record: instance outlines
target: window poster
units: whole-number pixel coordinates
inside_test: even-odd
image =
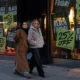
[[[75,31],[68,30],[64,29],[58,29],[57,34],[56,46],[59,47],[72,50],[74,49],[75,37]]]
[[[12,13],[13,15],[17,15],[17,6],[9,6],[8,9],[8,13]]]
[[[53,12],[57,14],[57,15],[64,16],[65,15],[66,17],[69,13],[70,6],[71,2],[71,0],[54,0],[54,8]]]
[[[69,29],[69,24],[67,18],[63,17],[64,18],[58,17],[56,19],[55,17],[53,21],[52,19],[52,27],[54,36],[54,40],[56,40],[57,33],[58,29]]]
[[[5,27],[8,28],[13,28],[14,26],[14,18],[12,13],[8,13],[8,14],[3,15],[3,22],[5,22],[4,25],[4,29]]]
[[[6,41],[6,37],[2,37],[1,39],[0,37],[0,51],[5,51]]]

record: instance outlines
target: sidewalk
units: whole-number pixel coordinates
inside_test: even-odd
[[[39,77],[37,72],[36,68],[34,68],[32,78],[30,79],[29,80],[80,80],[80,69],[79,68],[75,68],[73,69],[61,67],[56,66],[52,65],[54,66],[43,65],[44,70],[45,72],[46,78],[43,78]],[[14,66],[14,60],[0,60],[0,80],[28,80],[28,79],[25,78],[17,75],[13,74],[13,71],[12,73]]]

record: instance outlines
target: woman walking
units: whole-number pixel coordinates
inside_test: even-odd
[[[15,64],[15,68],[14,73],[18,73],[26,77],[26,78],[30,78],[31,76],[29,73],[30,70],[29,67],[28,61],[26,57],[28,50],[27,38],[28,28],[28,23],[27,22],[23,22],[22,27],[22,28],[17,30],[16,33],[15,37],[14,38],[16,45],[16,55]]]
[[[42,64],[39,53],[39,49],[43,47],[44,43],[43,37],[41,31],[39,22],[36,20],[34,20],[31,25],[29,30],[28,37],[29,46],[32,52],[32,56],[33,55],[30,62],[30,73],[32,73],[34,67],[36,66],[37,68],[38,73],[40,77],[45,77],[44,72],[42,66]]]

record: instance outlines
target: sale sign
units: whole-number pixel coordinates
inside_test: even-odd
[[[56,46],[59,47],[68,49],[73,50],[75,41],[75,31],[68,30],[64,29],[59,29],[57,33],[57,37]]]
[[[4,29],[5,27],[9,28],[13,28],[14,26],[14,21],[13,14],[11,13],[10,13],[3,15]]]
[[[0,51],[5,51],[6,42],[6,38],[5,37],[1,37],[3,38],[0,38]]]

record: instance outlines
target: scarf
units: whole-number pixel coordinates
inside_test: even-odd
[[[28,35],[28,32],[29,28],[25,29],[26,28],[22,28],[27,35]]]

